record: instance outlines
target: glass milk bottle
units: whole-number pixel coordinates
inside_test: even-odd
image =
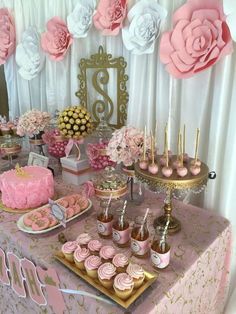
[[[132,230],[131,235],[131,250],[134,256],[142,258],[144,258],[148,256],[150,248],[149,245],[149,232],[147,226],[147,222],[146,220],[143,224],[143,217],[137,217],[135,221],[135,224]]]
[[[101,212],[97,215],[97,230],[100,237],[105,238],[111,238],[112,234],[113,218],[113,214],[110,213],[107,209],[107,207],[110,207],[109,200],[102,200],[100,204],[102,208]]]
[[[125,247],[129,245],[130,239],[130,230],[128,221],[124,219],[125,210],[127,202],[127,199],[124,203],[124,207],[123,208],[120,212],[119,218],[115,221],[113,225],[112,232],[113,242],[119,247]]]
[[[154,268],[158,269],[162,269],[166,268],[169,264],[170,260],[170,246],[167,242],[166,239],[166,235],[163,235],[163,230],[161,230],[157,228],[156,231],[151,247],[151,261]]]

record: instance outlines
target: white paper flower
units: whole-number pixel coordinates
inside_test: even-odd
[[[40,35],[34,27],[29,27],[22,35],[22,39],[21,43],[17,45],[16,52],[16,62],[19,67],[19,73],[25,80],[30,80],[37,76],[42,69],[44,65],[45,55],[41,49],[40,40]]]
[[[76,38],[83,38],[87,36],[89,30],[92,23],[92,19],[93,15],[95,12],[96,1],[94,0],[79,0],[71,14],[70,13],[67,17],[67,26],[71,34]]]
[[[133,53],[139,55],[144,54],[148,54],[153,53],[154,49],[155,41],[160,33],[160,28],[163,21],[167,15],[167,11],[162,7],[155,1],[143,0],[134,5],[128,14],[129,25],[122,29],[122,34],[124,46]]]
[[[224,12],[227,16],[226,21],[228,26],[230,30],[231,36],[234,42],[235,41],[236,43],[236,5],[235,0],[224,0],[223,3],[224,8]]]

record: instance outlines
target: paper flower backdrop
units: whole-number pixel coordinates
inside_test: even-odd
[[[102,31],[102,35],[110,35],[114,36],[118,35],[121,28],[122,28],[123,22],[126,17],[127,13],[127,1],[125,0],[100,0],[98,4],[97,10],[93,18],[94,24],[97,29]]]
[[[95,11],[95,7],[96,3],[94,0],[79,0],[71,14],[68,15],[67,20],[67,25],[70,32],[73,36],[75,38],[82,38],[86,37],[90,28],[92,24],[92,18]]]
[[[19,73],[25,80],[30,80],[37,76],[41,70],[44,64],[45,59],[45,55],[41,49],[40,40],[40,35],[34,27],[29,27],[23,34],[21,43],[17,45],[16,52],[16,63],[20,68]]]
[[[192,76],[196,73],[205,69],[214,64],[222,57],[229,54],[233,51],[232,41],[229,29],[225,21],[226,18],[223,12],[222,4],[217,0],[188,0],[187,3],[180,7],[173,15],[173,30],[162,35],[160,46],[160,58],[163,63],[166,64],[166,70],[176,78],[187,78]]]
[[[226,20],[231,33],[231,35],[234,41],[236,42],[236,5],[235,0],[223,0],[224,12],[227,16]]]
[[[155,1],[151,2],[147,0],[142,0],[134,5],[128,14],[129,25],[123,28],[122,31],[123,42],[126,48],[132,52],[132,53],[140,55],[143,54],[153,53],[154,49],[155,41],[160,33],[161,22],[165,19],[167,15],[167,11],[163,8]]]
[[[48,21],[47,24],[47,32],[43,33],[41,36],[41,44],[44,51],[48,53],[51,59],[57,61],[63,60],[67,51],[72,43],[73,39],[64,21],[58,17],[54,17]]]
[[[8,9],[4,8],[1,8],[0,11],[0,65],[5,63],[7,60],[13,53],[15,49],[16,44],[15,25],[13,18],[10,13]]]

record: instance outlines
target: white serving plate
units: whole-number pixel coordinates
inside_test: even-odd
[[[37,231],[32,230],[30,227],[25,226],[24,221],[24,216],[29,214],[29,213],[25,213],[27,214],[22,215],[17,222],[17,228],[23,232],[30,234],[43,234],[51,231],[62,226],[61,224],[58,224],[54,226],[43,230]],[[86,209],[70,218],[69,217],[66,221],[66,224],[75,219],[89,210],[92,206],[92,202],[89,198],[88,201],[89,201],[89,205]],[[45,207],[48,207],[48,204],[45,205],[34,210],[30,212],[31,213]],[[58,201],[64,198],[59,198],[61,199],[55,200]]]

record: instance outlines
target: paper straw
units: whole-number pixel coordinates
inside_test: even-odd
[[[142,224],[138,233],[138,238],[141,234],[141,238],[143,238],[143,231],[144,225],[146,221],[148,215],[149,209],[148,207],[144,216]]]
[[[107,220],[108,216],[108,212],[112,197],[112,193],[111,193],[108,200],[107,206],[105,210],[105,217]]]

